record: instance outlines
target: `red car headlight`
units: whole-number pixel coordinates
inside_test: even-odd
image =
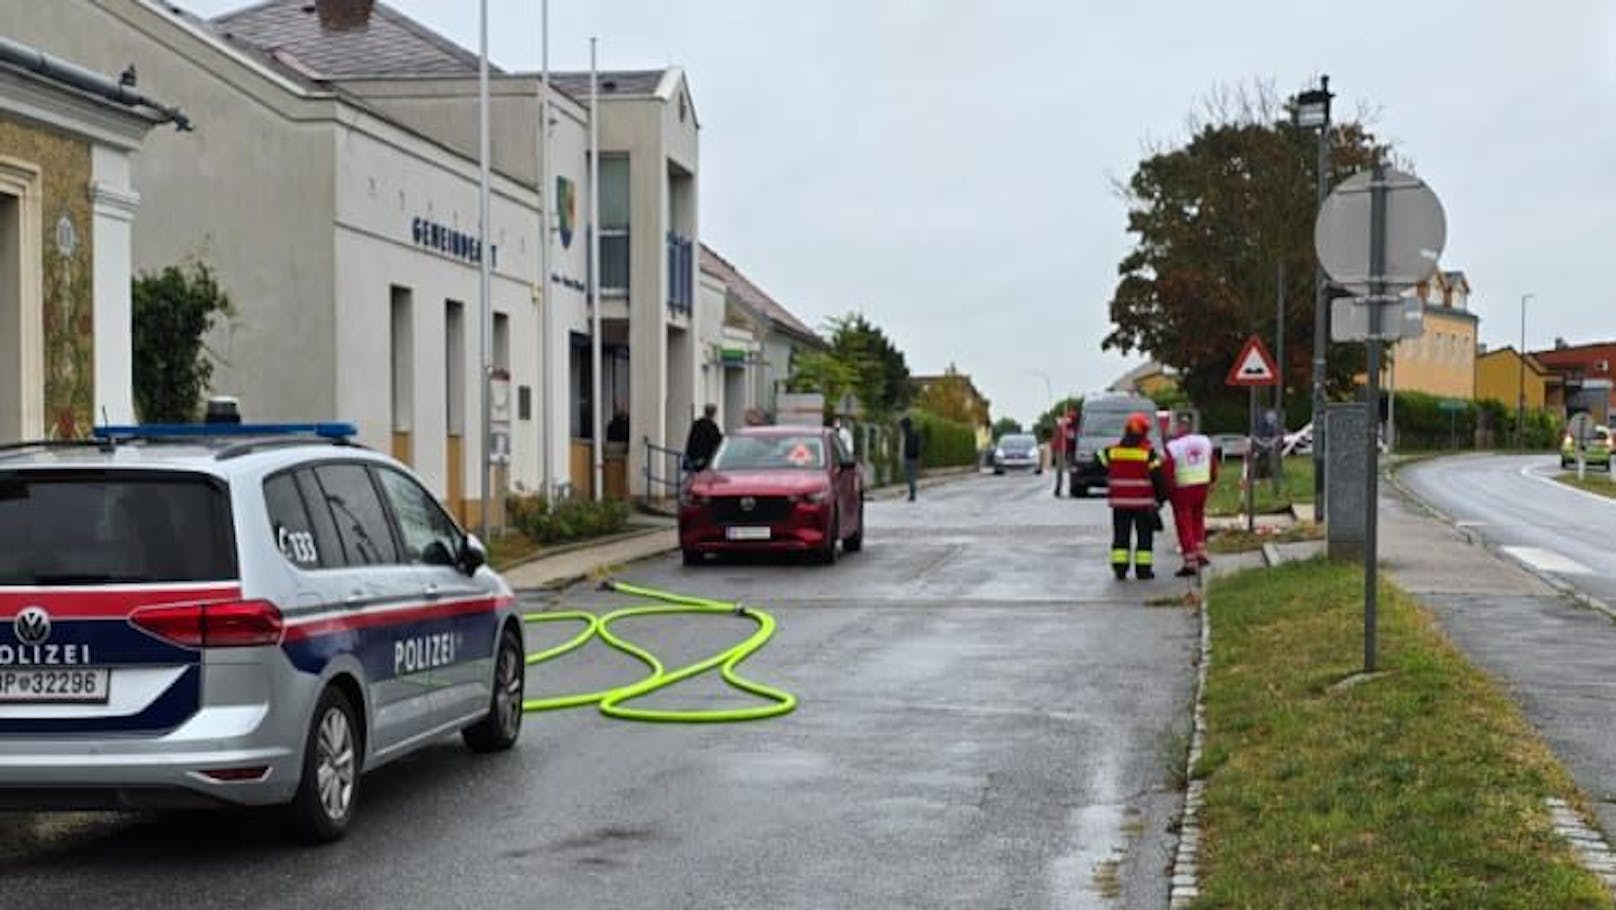
[[[792,497],[793,501],[806,504],[823,504],[829,501],[831,493],[828,489],[820,490],[798,495]]]

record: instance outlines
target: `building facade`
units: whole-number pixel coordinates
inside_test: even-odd
[[[723,320],[698,311],[694,254],[697,220],[698,126],[683,72],[611,73],[600,76],[601,364],[593,363],[588,249],[590,198],[588,77],[562,73],[552,80],[548,143],[539,143],[540,76],[491,68],[490,222],[487,238],[479,230],[478,57],[390,8],[367,0],[271,0],[207,21],[150,0],[64,0],[43,6],[23,24],[27,40],[103,67],[137,66],[142,80],[206,119],[209,128],[187,147],[165,138],[135,165],[155,230],[135,233],[134,265],[151,270],[196,257],[213,267],[237,308],[209,341],[216,358],[213,392],[239,396],[248,420],[342,419],[358,424],[361,442],[407,460],[465,522],[479,522],[483,458],[496,462],[489,500],[497,507],[506,491],[593,492],[594,408],[617,436],[606,449],[608,492],[627,496],[646,441],[677,446],[693,414],[703,374],[697,351],[721,341]],[[481,430],[486,333],[493,446],[485,447]],[[480,305],[480,262],[491,265],[490,310],[485,324]],[[549,242],[549,273],[541,276],[541,244]],[[592,400],[598,368],[602,402]]]
[[[134,422],[131,332],[131,232],[140,201],[131,165],[149,129],[162,122],[188,123],[182,114],[141,95],[131,73],[120,80],[84,70],[74,61],[55,59],[9,35],[0,35],[0,443],[29,439],[83,437],[98,422]]]
[[[1424,331],[1419,337],[1402,339],[1393,346],[1388,379],[1398,391],[1416,391],[1446,398],[1470,400],[1476,397],[1476,360],[1479,319],[1467,306],[1471,290],[1464,273],[1459,271],[1438,271],[1431,279],[1411,289],[1410,295],[1423,303]]]

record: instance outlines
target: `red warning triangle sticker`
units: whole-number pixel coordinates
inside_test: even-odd
[[[1274,361],[1265,348],[1259,336],[1253,335],[1246,342],[1235,361],[1226,379],[1226,385],[1244,387],[1277,385],[1279,381],[1278,371]]]

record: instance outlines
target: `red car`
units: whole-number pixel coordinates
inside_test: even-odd
[[[691,477],[678,510],[681,550],[687,566],[701,562],[707,553],[776,552],[806,552],[825,565],[836,561],[838,540],[846,552],[858,552],[863,542],[863,483],[858,464],[835,430],[815,427],[767,426],[738,429],[724,439],[709,468]]]

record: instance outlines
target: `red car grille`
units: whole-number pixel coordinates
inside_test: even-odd
[[[784,520],[790,514],[791,504],[788,498],[783,496],[723,496],[711,498],[710,506],[714,520],[721,523],[772,523]]]

